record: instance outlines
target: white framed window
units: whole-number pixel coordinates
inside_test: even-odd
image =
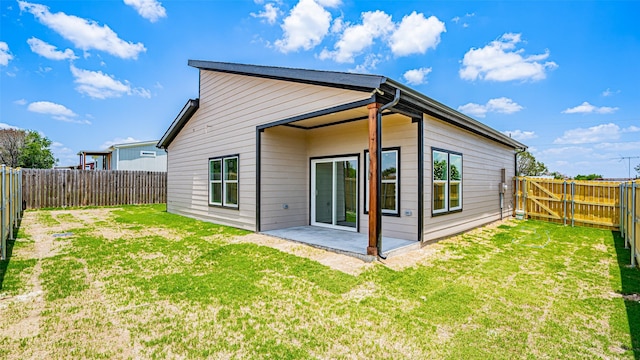
[[[236,155],[213,158],[209,158],[209,205],[238,208],[239,200],[239,156]]]
[[[433,183],[432,192],[432,214],[440,214],[462,210],[462,154],[440,149],[432,149],[432,179]]]
[[[380,162],[382,176],[381,183],[381,204],[382,214],[400,216],[399,208],[400,204],[400,147],[395,148],[386,148],[382,150],[382,158]],[[365,213],[369,212],[369,160],[370,162],[369,152],[365,149],[365,172],[366,176],[365,193]]]
[[[143,157],[156,157],[156,151],[151,151],[143,150],[141,151],[140,152],[140,156]]]

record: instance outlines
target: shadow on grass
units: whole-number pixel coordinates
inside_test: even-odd
[[[640,301],[637,300],[640,295],[640,270],[631,266],[631,251],[625,247],[625,241],[619,232],[612,232],[613,236],[621,279],[621,293],[623,296],[626,309],[630,332],[633,353],[636,360],[640,360]]]
[[[10,259],[11,261],[12,252],[15,242],[15,240],[9,240],[9,238],[6,242],[7,249],[6,250],[6,259],[4,260],[0,260],[0,292],[3,290],[4,286],[3,287],[5,277],[9,265]]]
[[[16,239],[19,237],[20,226],[22,221],[22,215],[17,219],[17,223],[13,231],[14,239],[6,239],[6,256],[5,260],[0,260],[0,291],[4,290],[4,283],[5,277],[9,267],[9,264],[11,260],[12,254]]]

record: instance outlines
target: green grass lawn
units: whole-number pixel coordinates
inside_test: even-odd
[[[629,255],[617,233],[589,228],[574,228],[533,221],[516,221],[439,242],[434,252],[415,266],[398,271],[378,263],[356,276],[272,248],[232,240],[249,233],[166,213],[163,206],[132,206],[116,209],[68,210],[27,212],[9,262],[0,263],[0,358],[262,358],[285,359],[313,358],[454,359],[530,359],[601,358],[640,359],[640,303],[625,295],[640,293],[640,271],[628,267]]]

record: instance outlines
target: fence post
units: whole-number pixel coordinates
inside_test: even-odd
[[[627,203],[627,199],[625,195],[626,189],[627,184],[623,182],[620,186],[620,234],[624,240],[625,244],[624,246],[627,247],[627,242],[626,237],[627,227],[626,223],[627,219],[626,210]]]
[[[518,176],[516,176],[515,179],[515,190],[516,202],[516,206],[515,211],[520,210],[520,201],[519,186],[520,180]]]
[[[527,177],[523,178],[523,203],[524,219],[528,218],[527,217],[527,211],[528,207],[527,200],[527,192],[528,188],[527,183]]]
[[[23,180],[22,172],[23,172],[21,168],[18,168],[19,175],[18,178],[17,196],[18,200],[18,220],[19,222],[22,218],[23,206],[22,186]]]
[[[619,227],[621,236],[624,238],[624,231],[625,233],[624,222],[624,183],[619,184]]]
[[[574,227],[575,217],[575,182],[571,182],[571,226]]]
[[[6,248],[7,240],[5,233],[5,204],[6,184],[5,177],[6,165],[2,164],[0,168],[0,176],[2,177],[1,181],[0,190],[1,194],[0,199],[1,202],[0,207],[0,230],[1,254],[1,260],[6,260],[7,254]]]
[[[14,236],[13,215],[13,179],[14,178],[13,173],[13,169],[9,168],[8,172],[9,174],[9,182],[8,187],[9,191],[8,198],[8,211],[9,217],[8,221],[9,233],[9,239],[14,240]]]
[[[564,212],[563,217],[563,223],[566,227],[567,223],[567,183],[565,179],[563,182],[563,208]]]
[[[636,182],[631,182],[632,193],[631,191],[632,206],[631,215],[632,213],[631,222],[631,229],[630,233],[631,233],[630,237],[631,241],[631,264],[634,268],[636,265],[636,237],[637,235],[635,230],[637,221],[636,216],[636,200],[635,202],[636,196]]]
[[[625,245],[625,249],[630,249],[630,240],[629,236],[631,231],[629,221],[629,196],[630,198],[629,189],[629,185],[626,181],[624,185],[625,186],[624,197],[624,224],[625,230],[624,234]],[[630,182],[631,186],[634,184]]]

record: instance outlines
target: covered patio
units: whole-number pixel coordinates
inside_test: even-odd
[[[309,245],[315,247],[355,257],[369,261],[374,260],[375,256],[367,255],[368,238],[368,234],[336,229],[327,228],[315,226],[299,226],[287,228],[265,231],[261,233],[268,235]],[[406,240],[388,237],[382,237],[382,252],[385,257],[398,255],[410,250],[419,249],[421,245],[419,241]]]

